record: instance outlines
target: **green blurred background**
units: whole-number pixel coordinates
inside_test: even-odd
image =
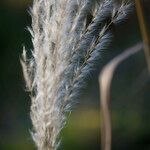
[[[33,2],[30,0],[0,0],[0,150],[32,150],[36,149],[30,135],[30,131],[32,128],[29,114],[30,108],[30,100],[28,94],[23,90],[25,89],[20,62],[19,61],[22,51],[22,46],[25,45],[29,51],[32,47],[30,40],[30,35],[26,29],[31,23],[31,19],[28,13],[29,7]],[[150,91],[149,93],[150,83],[149,79],[143,86],[136,85],[138,78],[146,67],[143,50],[137,54],[121,64],[115,74],[112,86],[112,95],[113,137],[113,150],[150,150]],[[107,62],[125,49],[133,45],[141,40],[138,24],[135,12],[134,10],[129,18],[118,26],[113,29],[114,39],[111,46],[104,55],[103,61],[98,63],[97,71],[93,72],[87,80],[88,85],[86,89],[82,91],[81,97],[72,112],[68,117],[68,122],[65,128],[62,132],[62,143],[60,149],[71,150],[100,150],[100,126],[99,97],[98,74],[101,69]],[[150,4],[150,0],[143,0],[144,4],[145,17],[148,27],[150,27],[150,12],[149,8]]]

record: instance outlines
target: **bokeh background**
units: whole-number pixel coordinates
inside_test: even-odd
[[[28,13],[29,8],[32,4],[32,0],[0,0],[0,150],[32,150],[36,149],[34,144],[30,135],[30,131],[32,127],[29,114],[30,110],[30,100],[27,92],[23,91],[25,89],[21,66],[19,61],[22,51],[22,46],[25,45],[29,51],[32,47],[30,39],[30,35],[26,29],[31,23],[31,19]],[[146,64],[143,51],[141,51],[124,62],[120,65],[115,74],[113,81],[111,94],[112,106],[113,137],[113,150],[150,150],[150,82],[148,78],[145,84],[137,84],[142,73],[144,78],[142,78],[140,83],[143,83],[146,77],[144,71],[146,68]],[[113,29],[114,36],[112,44],[106,52],[103,58],[103,61],[98,63],[97,71],[93,72],[87,80],[88,85],[82,92],[82,94],[71,114],[68,115],[68,122],[65,128],[62,132],[62,144],[60,149],[71,150],[100,150],[100,126],[101,122],[100,117],[98,75],[101,69],[108,61],[127,48],[141,41],[141,36],[135,10],[133,11],[127,20],[122,23],[117,27]],[[145,17],[147,23],[147,27],[150,27],[150,0],[143,0]]]

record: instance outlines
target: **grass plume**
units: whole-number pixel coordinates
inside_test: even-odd
[[[66,122],[66,113],[71,110],[73,102],[77,100],[81,89],[85,83],[85,79],[92,70],[96,62],[101,60],[103,52],[108,46],[111,40],[111,31],[112,25],[116,25],[120,22],[125,19],[130,9],[130,3],[124,2],[119,3],[113,0],[38,0],[34,0],[32,8],[31,7],[32,26],[29,30],[32,37],[33,48],[31,57],[27,57],[26,51],[24,47],[21,62],[26,83],[27,88],[30,93],[31,99],[31,118],[33,126],[32,136],[39,150],[56,150],[60,144],[59,135]]]

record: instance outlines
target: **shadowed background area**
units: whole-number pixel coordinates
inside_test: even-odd
[[[30,110],[30,99],[25,89],[21,66],[19,61],[22,51],[23,44],[28,50],[32,49],[30,35],[26,29],[31,23],[31,19],[28,13],[29,7],[33,2],[30,0],[1,0],[0,3],[0,68],[0,143],[0,150],[31,150],[36,149],[30,135],[30,131],[32,127],[29,114]],[[115,74],[112,86],[112,111],[113,133],[113,143],[112,145],[114,150],[149,150],[150,148],[150,103],[149,101],[150,97],[150,82],[147,78],[147,81],[144,85],[142,84],[147,77],[143,72],[146,68],[146,64],[143,51],[141,51],[121,64]],[[62,144],[60,149],[71,150],[100,150],[100,122],[99,99],[98,73],[107,62],[125,49],[141,41],[141,37],[135,12],[134,10],[129,18],[117,27],[113,29],[114,36],[112,44],[108,50],[104,52],[103,61],[98,62],[97,66],[97,70],[92,73],[87,80],[88,86],[82,92],[81,98],[78,100],[72,113],[68,115],[68,122],[65,128],[62,132]],[[143,0],[145,17],[148,28],[150,25],[150,12],[149,8],[150,4],[149,0]],[[143,78],[139,79],[140,75]]]

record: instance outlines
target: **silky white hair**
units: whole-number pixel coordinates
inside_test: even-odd
[[[31,10],[32,22],[32,26],[29,30],[31,34],[33,46],[32,55],[28,57],[25,48],[23,50],[22,58],[21,62],[27,89],[30,93],[31,99],[31,118],[33,126],[32,136],[39,150],[56,150],[60,144],[59,135],[66,122],[66,112],[70,111],[73,103],[77,100],[82,87],[85,85],[85,79],[92,70],[96,62],[101,60],[104,52],[108,46],[111,40],[111,30],[112,26],[116,25],[125,19],[130,9],[131,4],[124,1],[120,3],[113,0],[34,0]]]

